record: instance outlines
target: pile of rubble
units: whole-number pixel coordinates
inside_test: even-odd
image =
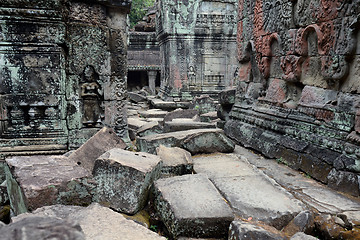
[[[356,239],[360,232],[360,203],[337,193],[274,161],[268,160],[238,146],[225,136],[222,129],[217,128],[226,116],[225,110],[231,105],[232,99],[222,95],[218,113],[211,111],[217,103],[210,103],[206,97],[195,99],[192,104],[177,102],[165,102],[147,96],[141,101],[129,103],[129,133],[136,147],[130,148],[109,128],[102,129],[78,149],[61,156],[15,156],[6,159],[6,181],[13,214],[12,223],[1,227],[5,235],[4,239],[45,239],[51,235],[69,239],[165,239],[162,235],[174,239],[202,238],[229,239],[316,239],[315,235],[322,239]],[[147,220],[138,220],[144,209],[150,213]],[[19,228],[22,235],[18,237]]]

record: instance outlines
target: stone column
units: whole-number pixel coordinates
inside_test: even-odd
[[[157,94],[156,93],[155,88],[156,87],[155,84],[157,73],[157,71],[147,71],[148,77],[149,87],[152,94],[153,95]]]

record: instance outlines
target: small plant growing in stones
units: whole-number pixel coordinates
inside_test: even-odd
[[[288,166],[288,162],[281,157],[279,158],[276,159],[276,160],[278,164],[283,164],[287,166]]]

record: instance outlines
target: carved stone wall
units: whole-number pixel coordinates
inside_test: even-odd
[[[299,0],[295,1],[287,0],[239,0],[239,16],[237,36],[239,69],[237,79],[237,98],[231,114],[231,120],[226,123],[225,130],[228,135],[239,142],[304,172],[335,189],[359,196],[360,150],[360,60],[360,1]]]
[[[214,94],[225,88],[233,85],[234,77],[237,67],[235,55],[236,49],[236,17],[237,1],[235,0],[214,1],[204,0],[199,1],[193,0],[184,1],[176,0],[158,0],[157,23],[157,34],[160,45],[160,57],[162,61],[161,91],[164,97],[173,97],[187,99],[192,99],[193,95],[198,95],[203,93]]]
[[[126,92],[126,17],[131,3],[124,1],[99,0],[90,2],[86,1],[46,0],[1,0],[0,5],[0,151],[1,155],[43,153],[59,153],[68,149],[77,147],[85,141],[103,125],[111,126],[116,129],[119,135],[124,136],[126,127],[126,115],[124,115],[124,100]]]

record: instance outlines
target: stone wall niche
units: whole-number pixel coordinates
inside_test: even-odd
[[[237,1],[232,0],[220,1],[208,1],[204,0],[200,1],[191,0],[187,1],[175,0],[159,0],[157,8],[157,36],[160,46],[160,58],[162,63],[161,84],[161,93],[164,98],[174,98],[191,99],[193,96],[205,93],[211,95],[215,95],[221,90],[233,86],[237,69],[236,60],[236,23]]]
[[[104,125],[115,128],[120,136],[125,136],[126,117],[123,113],[123,104],[125,96],[126,50],[126,16],[130,6],[130,2],[122,1],[68,1],[56,0],[26,0],[16,1],[5,0],[0,2],[0,149],[1,155],[26,154],[51,154],[60,153],[79,146]],[[108,112],[111,105],[111,114]]]

